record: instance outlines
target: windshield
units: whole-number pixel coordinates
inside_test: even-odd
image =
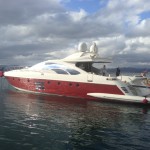
[[[31,67],[30,70],[52,70],[56,72],[58,74],[66,74],[75,75],[80,74],[80,72],[67,66],[63,64],[51,63],[48,62],[44,63],[40,63]]]

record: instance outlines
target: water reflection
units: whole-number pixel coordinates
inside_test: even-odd
[[[148,149],[150,146],[149,141],[150,137],[149,133],[150,129],[150,123],[149,108],[147,108],[147,114],[143,114],[143,107],[131,105],[114,104],[110,103],[99,102],[89,101],[82,99],[69,98],[56,96],[43,95],[39,95],[19,92],[5,89],[1,91],[0,98],[0,142],[0,146],[3,150],[8,149],[40,149],[61,150],[72,149],[76,150],[85,149]]]

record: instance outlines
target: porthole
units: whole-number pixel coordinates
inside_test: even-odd
[[[56,84],[60,85],[62,83],[59,82]]]
[[[69,83],[69,86],[72,86],[72,83]]]
[[[46,82],[49,84],[50,84],[50,81]]]
[[[77,82],[76,87],[79,87],[79,84]]]

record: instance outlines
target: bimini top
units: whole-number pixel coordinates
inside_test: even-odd
[[[93,42],[93,44],[88,51],[87,46],[85,43],[81,43],[78,48],[79,50],[80,51],[67,57],[63,59],[62,60],[62,61],[75,63],[78,62],[86,62],[101,63],[110,63],[112,62],[111,59],[105,58],[100,57],[98,53],[98,49],[95,42],[94,44]]]

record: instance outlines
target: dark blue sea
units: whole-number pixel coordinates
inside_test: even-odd
[[[121,104],[109,102],[101,102],[91,101],[84,99],[67,98],[67,97],[43,95],[19,92],[10,87],[4,78],[0,78],[0,150],[148,150],[150,147],[150,107],[130,104]]]

